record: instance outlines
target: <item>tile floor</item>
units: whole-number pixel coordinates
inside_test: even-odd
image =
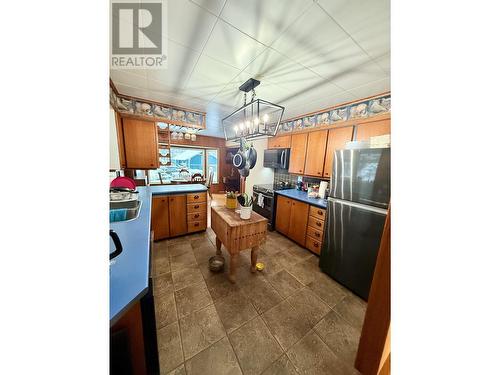
[[[366,306],[367,304],[320,271],[317,257],[276,232],[269,232],[266,243],[260,249],[259,260],[265,263],[266,269],[255,274],[250,273],[250,250],[240,253],[236,284],[231,284],[227,278],[228,253],[222,248],[227,263],[224,273],[214,274],[207,267],[208,258],[215,253],[215,234],[210,228],[205,232],[154,243],[153,253],[153,272],[161,374],[348,374],[358,374],[353,365]]]

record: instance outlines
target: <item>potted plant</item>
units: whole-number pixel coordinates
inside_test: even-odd
[[[240,204],[240,218],[245,220],[250,219],[252,210],[253,201],[253,197],[248,196],[246,193],[242,193],[244,194],[239,195],[237,199],[238,199],[238,203]]]
[[[226,193],[226,207],[230,209],[235,209],[237,206],[237,197],[235,192],[231,191],[230,191]]]

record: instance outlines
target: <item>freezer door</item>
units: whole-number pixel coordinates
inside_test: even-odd
[[[328,200],[325,239],[322,246],[319,266],[326,273],[353,292],[367,301],[368,297],[383,229],[387,214],[387,210],[330,198]]]
[[[330,197],[340,199],[383,208],[388,208],[390,197],[390,148],[371,148],[369,149],[345,150],[336,150],[332,175],[332,187]]]

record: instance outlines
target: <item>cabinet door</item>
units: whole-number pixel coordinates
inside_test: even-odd
[[[291,205],[291,200],[282,196],[278,195],[277,201],[277,205],[275,225],[276,230],[285,235],[288,235],[288,231],[290,219]]]
[[[169,197],[169,210],[170,232],[170,237],[181,235],[187,233],[187,216],[186,199],[186,195],[173,195]]]
[[[301,133],[292,135],[291,140],[291,151],[289,167],[289,173],[304,174],[304,169],[306,156],[308,133]]]
[[[308,218],[309,206],[307,203],[301,202],[295,200],[291,200],[291,204],[290,221],[289,228],[288,237],[303,246],[305,245]]]
[[[136,169],[153,169],[159,167],[158,146],[157,127],[155,122],[137,120],[128,118],[123,118],[123,131],[127,168]]]
[[[288,136],[279,136],[273,137],[268,139],[268,149],[279,148],[290,148],[291,135],[286,135]]]
[[[390,128],[390,118],[385,120],[378,121],[367,123],[361,124],[357,126],[356,135],[356,140],[369,140],[370,137],[383,135],[391,133]]]
[[[306,153],[307,157],[305,163],[305,170],[304,174],[319,177],[323,176],[323,168],[324,164],[328,130],[323,130],[321,131],[316,131],[309,133],[307,144],[307,151]]]
[[[155,240],[163,239],[168,238],[170,234],[169,225],[169,211],[168,198],[169,197],[165,196],[152,197],[152,206],[151,221]]]
[[[331,177],[332,170],[333,166],[334,153],[336,149],[343,149],[346,143],[352,140],[353,130],[354,126],[347,126],[349,127],[338,128],[332,129],[328,131],[328,137],[323,174],[324,177]]]

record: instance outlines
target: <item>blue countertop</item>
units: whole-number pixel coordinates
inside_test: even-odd
[[[288,197],[294,199],[325,209],[327,208],[327,199],[311,198],[307,196],[307,192],[294,189],[286,189],[284,190],[280,190],[276,191],[276,195],[277,194]]]
[[[171,185],[166,185],[150,186],[151,191],[153,195],[161,195],[178,194],[182,194],[200,192],[206,191],[208,190],[206,186],[202,184],[173,184]]]
[[[113,325],[130,306],[146,294],[148,288],[150,260],[150,232],[151,198],[152,192],[150,187],[137,187],[139,194],[138,198],[141,203],[141,206],[138,217],[132,220],[119,222],[110,223],[110,229],[113,229],[118,235],[122,244],[123,249],[122,253],[110,261],[110,290],[110,324]]]

